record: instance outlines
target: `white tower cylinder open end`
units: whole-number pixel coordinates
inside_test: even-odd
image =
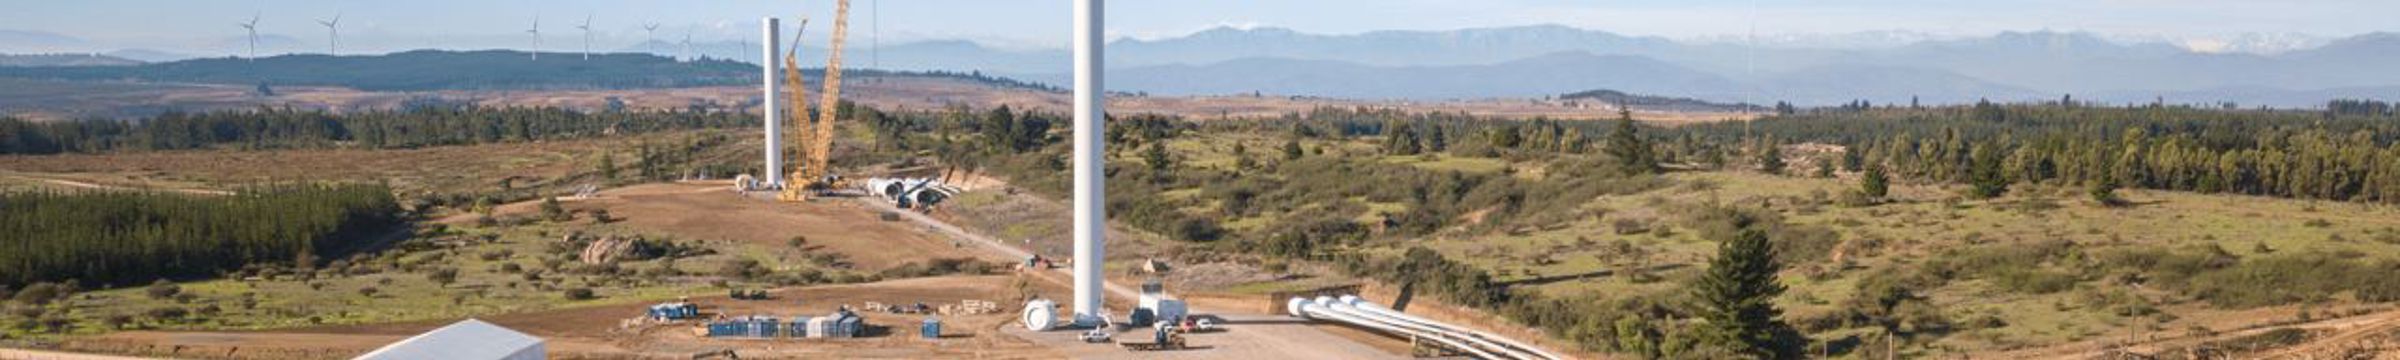
[[[778,105],[780,67],[775,56],[780,53],[779,19],[772,17],[765,17],[762,21],[762,56],[760,64],[762,70],[762,118],[764,122],[764,159],[763,172],[765,181],[762,188],[779,188],[785,184],[783,167],[782,124],[782,113]]]
[[[1101,0],[1074,0],[1074,51],[1073,151],[1073,227],[1074,323],[1083,327],[1096,327],[1106,324],[1102,311],[1105,213],[1104,187],[1105,121],[1102,56],[1104,43],[1102,37],[1104,13]]]

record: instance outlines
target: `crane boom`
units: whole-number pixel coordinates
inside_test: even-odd
[[[785,111],[803,115],[807,114],[808,106],[802,72],[797,62],[797,53],[808,21],[804,16],[800,23],[792,45],[784,56],[782,65],[785,69],[785,87],[790,89]],[[778,198],[788,201],[804,200],[805,185],[816,180],[809,175],[815,169],[809,164],[803,164],[787,178],[799,186],[785,186]],[[794,126],[792,132],[799,145],[802,159],[813,159],[812,151],[815,138],[811,135],[814,131],[810,129]],[[808,124],[804,119],[794,125]]]
[[[842,71],[841,67],[843,46],[846,35],[849,0],[837,0],[837,5],[828,62],[824,72],[824,88],[822,97],[818,104],[818,115],[808,131],[802,137],[804,163],[796,170],[792,179],[803,184],[799,186],[788,186],[778,197],[785,201],[805,201],[812,191],[834,188],[837,180],[830,170],[830,157],[834,129],[840,97]],[[790,97],[791,107],[804,114],[806,109],[805,92],[800,89],[801,82],[796,57],[798,46],[794,46],[792,52],[786,56],[784,66],[791,69],[786,78],[787,83],[794,89]],[[805,28],[807,20],[803,19],[801,27]]]
[[[840,96],[842,80],[842,58],[848,23],[849,0],[837,0],[837,4],[829,51],[829,58],[824,77],[824,88],[819,105],[819,115],[812,144],[814,148],[809,159],[812,172],[816,177],[808,180],[818,182],[824,182],[826,175],[830,175],[829,166],[831,144]]]

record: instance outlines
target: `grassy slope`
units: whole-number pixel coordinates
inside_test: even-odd
[[[1832,227],[1847,241],[1877,237],[1887,244],[1869,257],[1851,256],[1860,267],[1815,280],[1788,271],[1784,279],[1791,288],[1781,303],[1793,316],[1830,310],[1852,295],[1855,280],[1864,274],[1920,261],[1943,249],[1982,245],[1998,246],[2062,239],[2099,248],[2216,244],[2240,256],[2253,256],[2261,243],[2274,252],[2356,252],[2371,258],[2400,259],[2400,245],[2367,240],[2379,230],[2400,228],[2400,212],[2361,205],[2253,197],[2143,191],[2123,191],[2137,206],[2117,208],[2097,207],[2071,189],[2019,189],[2016,195],[1992,201],[1967,201],[1954,205],[1943,202],[1957,190],[1910,186],[1897,188],[1898,203],[1862,208],[1812,204],[1818,191],[1834,195],[1854,185],[1848,180],[1779,177],[1753,173],[1703,172],[1670,175],[1686,185],[1633,196],[1596,199],[1588,208],[1607,209],[1606,219],[1584,219],[1554,230],[1433,240],[1434,248],[1496,271],[1502,280],[1587,272],[1607,268],[1601,247],[1576,247],[1578,237],[1603,243],[1622,239],[1656,254],[1651,263],[1692,265],[1662,274],[1668,281],[1636,283],[1619,276],[1539,285],[1539,290],[1554,292],[1596,291],[1610,295],[1672,290],[1674,280],[1692,275],[1714,251],[1714,244],[1680,228],[1665,237],[1657,234],[1616,235],[1606,222],[1626,218],[1657,224],[1672,224],[1674,210],[1703,203],[1770,204],[1791,223]],[[1935,304],[1954,322],[1989,316],[2006,320],[2010,326],[1969,331],[1944,338],[1939,344],[1969,351],[2066,342],[2139,331],[2218,325],[2231,311],[2168,300],[2167,312],[2187,320],[2160,322],[2148,317],[2123,317],[2085,303],[2084,297],[2102,290],[2087,282],[2078,290],[2036,295],[2002,291],[1983,280],[1955,282],[1930,294]],[[2045,198],[2059,207],[2045,211],[2022,211],[2017,207],[2034,198]],[[1535,267],[1529,259],[1545,253],[1558,263]],[[2138,293],[2153,299],[2171,298],[2152,289]]]

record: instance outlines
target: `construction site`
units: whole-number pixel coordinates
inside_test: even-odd
[[[1455,312],[1418,316],[1365,299],[1392,295],[1363,293],[1357,283],[1323,284],[1261,294],[1168,288],[1178,266],[1137,250],[1112,257],[1106,246],[1138,243],[1109,238],[1102,172],[1104,109],[1100,77],[1100,0],[1076,1],[1076,78],[1070,139],[1074,143],[1071,253],[1025,241],[1004,241],[949,223],[945,203],[969,191],[1013,191],[1006,183],[939,164],[836,166],[842,153],[836,104],[843,102],[843,50],[849,30],[849,0],[836,0],[821,83],[804,82],[800,39],[812,22],[759,18],[762,64],[760,79],[763,125],[755,172],[726,179],[691,178],[679,182],[610,188],[583,185],[565,197],[496,205],[481,221],[464,214],[440,220],[443,225],[469,226],[492,217],[559,211],[598,214],[593,222],[631,233],[724,241],[697,245],[705,252],[743,252],[744,246],[805,245],[805,254],[839,254],[832,268],[881,269],[948,259],[951,263],[1006,264],[1004,270],[837,285],[685,287],[669,301],[607,304],[480,316],[453,326],[447,321],[322,326],[249,332],[128,331],[65,342],[63,350],[188,358],[395,358],[466,355],[442,349],[474,346],[443,339],[486,337],[452,331],[519,332],[531,337],[532,351],[553,358],[1354,358],[1467,357],[1494,359],[1558,359],[1567,358],[1489,331],[1447,322],[1472,318]],[[544,231],[583,265],[602,266],[662,252],[693,252],[669,240],[574,230],[563,236]]]
[[[819,297],[808,291],[735,291],[727,296],[734,304],[705,306],[688,300],[654,305],[639,319],[628,320],[624,327],[643,334],[688,327],[691,337],[720,341],[764,343],[770,349],[783,342],[798,341],[782,348],[806,348],[809,341],[868,338],[909,338],[932,343],[990,331],[1071,357],[1114,357],[1110,344],[1130,357],[1155,358],[1162,355],[1141,352],[1193,352],[1195,358],[1239,357],[1248,354],[1289,355],[1319,353],[1308,358],[1376,357],[1390,353],[1352,352],[1369,344],[1328,352],[1294,349],[1269,339],[1292,339],[1296,329],[1268,330],[1266,324],[1291,322],[1341,327],[1386,337],[1356,337],[1362,343],[1406,341],[1407,356],[1463,356],[1491,359],[1560,359],[1558,355],[1493,334],[1399,312],[1361,299],[1357,293],[1289,298],[1284,313],[1247,313],[1223,307],[1195,307],[1164,288],[1158,277],[1172,266],[1151,260],[1141,262],[1140,290],[1131,292],[1104,276],[1106,224],[1104,180],[1100,173],[1104,108],[1100,75],[1102,10],[1100,0],[1077,1],[1076,75],[1072,140],[1074,144],[1073,253],[1069,259],[1053,259],[946,226],[926,216],[966,189],[952,184],[951,171],[914,178],[898,172],[846,174],[834,167],[836,104],[841,100],[842,53],[848,30],[849,0],[838,0],[819,102],[809,105],[797,55],[798,42],[784,49],[782,22],[774,17],[762,18],[762,63],[783,65],[764,67],[760,95],[765,105],[763,177],[743,176],[733,179],[732,190],[749,199],[768,199],[791,206],[822,206],[826,203],[853,199],[860,207],[904,214],[957,240],[977,243],[956,245],[1012,262],[1019,282],[1065,283],[1073,295],[1064,302],[1042,297],[1019,297],[1000,302],[972,297],[858,299],[857,303]],[[799,163],[785,166],[786,140],[791,138]],[[801,19],[796,33],[804,33],[810,21]],[[1222,304],[1234,308],[1257,308],[1239,302]],[[1273,304],[1280,294],[1255,301]],[[776,302],[809,306],[777,307]]]

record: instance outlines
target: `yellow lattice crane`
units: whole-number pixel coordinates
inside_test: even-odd
[[[830,156],[841,89],[843,44],[846,37],[849,0],[837,0],[837,5],[828,62],[824,72],[824,88],[814,123],[800,139],[803,161],[789,180],[800,184],[787,186],[778,198],[785,201],[804,201],[815,191],[839,187],[841,179],[830,172]],[[805,113],[807,106],[795,56],[787,55],[785,65],[788,69],[786,81],[793,90],[791,109]],[[802,28],[807,23],[803,19]]]

